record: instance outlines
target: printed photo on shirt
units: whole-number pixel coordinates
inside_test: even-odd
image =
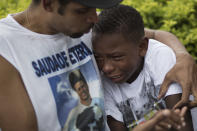
[[[48,79],[53,92],[53,93],[55,100],[57,109],[57,113],[60,124],[63,130],[68,131],[96,131],[100,131],[104,129],[104,125],[103,116],[104,107],[103,98],[100,98],[101,92],[100,83],[95,69],[93,65],[93,61],[91,60],[86,63],[80,66],[65,73],[52,77]]]

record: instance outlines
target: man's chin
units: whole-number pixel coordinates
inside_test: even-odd
[[[83,36],[84,33],[73,33],[75,34],[71,34],[70,37],[74,38],[78,38],[82,36]]]
[[[87,33],[89,33],[91,28],[87,29],[86,31],[82,32],[74,33],[69,36],[73,38],[78,38],[82,36]]]

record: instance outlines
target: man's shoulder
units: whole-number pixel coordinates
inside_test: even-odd
[[[8,60],[9,65],[10,64],[12,63],[15,67],[15,64],[13,64],[14,62],[12,57],[10,48],[8,44],[8,42],[9,44],[8,39],[12,39],[16,37],[17,32],[14,32],[13,30],[14,26],[13,22],[14,23],[11,19],[12,19],[10,15],[7,16],[7,17],[0,20],[0,54],[2,58]],[[1,62],[0,64],[2,64],[2,59]],[[3,67],[3,65],[0,65],[1,66]]]
[[[15,27],[15,23],[10,19],[12,19],[10,15],[9,14],[6,18],[2,18],[0,21],[0,27],[1,31],[0,32],[0,36],[13,35],[14,31],[13,30]]]
[[[0,26],[3,27],[10,25],[10,24],[12,20],[11,21],[12,17],[13,16],[9,15],[7,17],[0,19]]]

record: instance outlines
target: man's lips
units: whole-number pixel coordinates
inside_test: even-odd
[[[116,79],[121,78],[121,75],[114,75],[112,76],[106,76],[111,79]]]

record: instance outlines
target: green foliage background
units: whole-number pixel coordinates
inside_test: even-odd
[[[171,32],[177,36],[187,49],[189,52],[195,59],[197,62],[197,0],[124,0],[122,4],[130,5],[137,9],[141,14],[143,16],[144,24],[145,22],[145,27],[153,29],[159,29]]]
[[[22,11],[27,7],[28,7],[28,6],[31,1],[32,0],[0,0],[0,18],[6,17],[8,13],[9,14],[14,13]]]
[[[148,28],[165,30],[171,32],[176,35],[185,46],[189,52],[197,61],[197,0],[124,0],[123,3],[124,4],[132,6],[138,10],[141,14],[143,17],[145,25]],[[32,0],[0,0],[0,18],[6,17],[8,15],[6,14],[14,13],[22,11],[28,6],[31,1]]]

